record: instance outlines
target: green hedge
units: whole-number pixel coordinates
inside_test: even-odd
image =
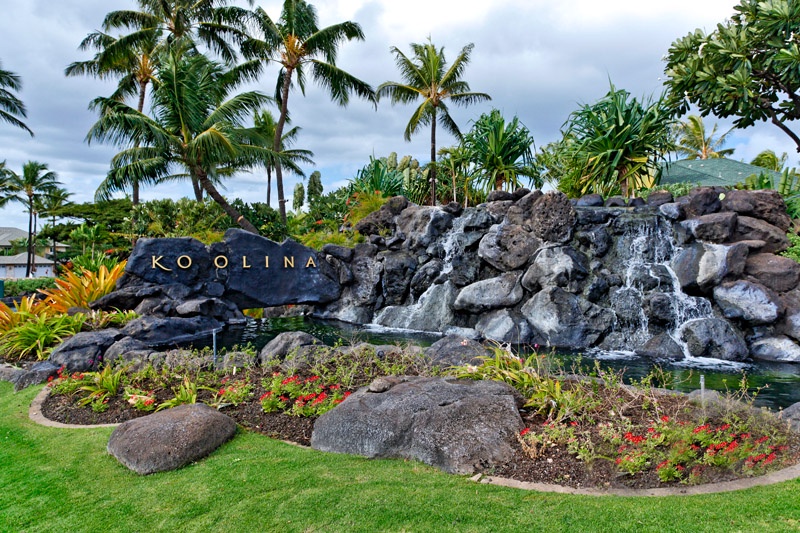
[[[4,293],[5,297],[11,297],[34,292],[38,289],[51,288],[55,287],[54,278],[33,278],[31,279],[6,279],[4,285]]]

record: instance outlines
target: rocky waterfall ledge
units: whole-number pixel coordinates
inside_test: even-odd
[[[570,349],[596,348],[634,351],[643,356],[671,360],[687,357],[708,357],[739,361],[749,359],[800,362],[800,264],[777,254],[790,246],[785,234],[791,224],[783,200],[776,191],[730,191],[719,188],[699,188],[678,199],[665,192],[652,193],[647,202],[635,199],[629,207],[620,199],[605,201],[595,194],[571,202],[563,193],[520,190],[514,193],[492,192],[487,203],[465,210],[456,204],[422,208],[398,196],[355,226],[369,241],[352,249],[329,245],[322,249],[328,263],[336,269],[343,288],[341,298],[316,306],[313,316],[355,323],[458,335],[517,344],[534,344]]]

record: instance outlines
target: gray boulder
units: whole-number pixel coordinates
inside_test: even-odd
[[[778,362],[800,362],[800,346],[789,338],[780,334],[780,336],[766,337],[753,341],[750,345],[750,353],[753,358],[760,360]]]
[[[430,359],[432,364],[441,367],[457,366],[469,364],[480,364],[480,357],[490,357],[493,352],[477,341],[457,336],[447,335],[430,346],[424,349],[424,353]]]
[[[734,211],[739,214],[761,219],[785,232],[790,228],[791,220],[787,213],[785,202],[779,192],[773,189],[751,190],[733,190],[725,192],[725,197],[722,201],[722,211]]]
[[[539,248],[531,265],[522,279],[522,286],[529,290],[536,291],[541,287],[556,286],[564,288],[569,292],[576,292],[580,290],[579,282],[586,278],[589,273],[589,262],[587,257],[570,246]]]
[[[674,200],[672,193],[663,189],[662,191],[655,191],[649,194],[647,198],[647,205],[654,207],[658,207],[665,204],[672,203]]]
[[[63,366],[68,373],[89,371],[101,367],[104,360],[106,350],[124,335],[119,330],[110,328],[104,330],[89,332],[80,332],[69,338],[61,344],[51,353],[49,361],[58,367]]]
[[[520,283],[521,271],[505,273],[498,277],[476,282],[463,288],[455,300],[453,306],[456,310],[478,313],[498,308],[514,306],[522,300],[524,291]]]
[[[558,287],[551,287],[538,292],[520,308],[523,315],[532,326],[534,337],[539,336],[548,346],[576,349],[586,348],[596,344],[601,337],[610,331],[614,323],[614,315],[612,311],[593,304]]]
[[[323,342],[317,338],[305,332],[299,331],[282,332],[264,346],[259,353],[258,357],[260,364],[264,365],[271,360],[284,360],[288,355],[301,347],[310,346],[324,346]]]
[[[757,218],[743,216],[739,216],[733,240],[739,241],[758,240],[766,242],[761,251],[769,253],[778,253],[787,249],[790,245],[788,238],[785,231],[762,220]]]
[[[432,286],[421,296],[417,302],[409,306],[392,306],[382,309],[374,319],[375,323],[383,326],[417,331],[442,332],[455,322],[453,306],[456,296],[456,288],[449,282]]]
[[[743,280],[732,282],[727,282],[715,287],[713,292],[714,300],[721,309],[725,317],[731,319],[739,319],[753,325],[772,323],[778,318],[780,311],[780,304],[775,294],[761,284]]]
[[[692,219],[684,221],[681,224],[692,233],[695,238],[700,241],[716,243],[722,243],[729,239],[735,230],[737,222],[737,214],[733,212],[724,212],[708,214]]]
[[[495,342],[517,344],[525,344],[530,342],[531,336],[531,329],[526,319],[514,312],[508,309],[499,309],[482,315],[474,329],[481,334],[484,338]]]
[[[143,316],[128,323],[122,330],[122,334],[133,338],[148,346],[153,347],[179,343],[211,337],[213,330],[221,328],[223,324],[215,319],[203,316],[162,318],[151,316]],[[109,348],[111,342],[103,348]],[[119,338],[123,335],[118,335],[114,340]]]
[[[539,240],[521,226],[504,224],[492,228],[480,241],[478,252],[479,257],[500,271],[510,271],[518,269],[526,264],[541,244]]]
[[[790,427],[796,432],[800,432],[800,401],[791,405],[782,411],[777,415],[781,418],[787,421]]]
[[[403,210],[397,218],[397,230],[406,236],[406,246],[409,250],[424,249],[428,247],[451,227],[453,218],[451,214],[440,208],[427,206],[423,207],[411,204]]]
[[[382,280],[382,292],[386,305],[398,305],[402,304],[408,294],[411,281],[417,267],[417,262],[415,258],[407,253],[399,252],[397,253],[388,253],[383,257],[384,268],[383,266],[384,274]]]
[[[531,226],[534,235],[545,242],[566,243],[570,241],[577,218],[575,210],[565,193],[552,191],[544,194],[532,207]]]
[[[361,389],[335,408],[321,416],[315,423],[310,445],[317,450],[360,455],[372,458],[401,458],[421,461],[450,473],[469,474],[506,462],[512,458],[516,436],[524,425],[519,415],[520,397],[510,386],[497,382],[415,377],[382,378],[381,382]]]
[[[128,468],[141,475],[173,470],[205,457],[231,438],[236,434],[236,424],[233,419],[204,404],[193,404],[180,406],[122,423],[112,433],[107,448],[108,452]]]
[[[740,275],[744,270],[748,258],[749,248],[743,242],[732,245],[726,245],[703,243],[695,243],[684,248],[675,257],[672,262],[672,267],[684,291],[688,292],[707,291],[720,283],[727,275]]]
[[[642,346],[636,349],[635,352],[637,355],[657,360],[662,360],[673,361],[680,360],[684,358],[683,348],[666,333],[662,333],[651,338]]]
[[[749,355],[746,343],[726,320],[717,318],[702,318],[689,321],[683,327],[681,334],[681,340],[686,343],[689,354],[694,357],[703,357],[734,361],[742,361]]]
[[[40,361],[35,363],[28,369],[21,374],[18,374],[14,383],[14,390],[19,391],[30,386],[47,382],[49,378],[57,376],[60,367],[54,364],[50,361]]]
[[[7,363],[0,363],[0,381],[5,381],[13,383],[16,383],[21,376],[27,372],[23,369]]]

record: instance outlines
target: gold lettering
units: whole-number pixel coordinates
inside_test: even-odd
[[[173,270],[172,269],[164,267],[165,266],[161,265],[159,261],[164,258],[162,257],[164,256],[151,256],[152,262],[152,269],[159,268],[165,271],[171,272]]]
[[[314,260],[313,256],[310,256],[306,264],[306,268],[312,267],[316,268],[317,266]]]
[[[294,268],[295,266],[294,260],[295,260],[294,256],[288,257],[289,256],[284,256],[284,268]]]
[[[247,263],[247,258],[248,257],[244,256],[242,258],[242,268],[244,269],[248,269],[252,266]]]
[[[216,256],[214,259],[214,264],[218,269],[222,269],[227,268],[228,264],[228,260],[227,257],[220,255],[221,256]]]
[[[265,256],[265,268],[269,268],[269,256]]]
[[[178,267],[182,269],[189,269],[192,265],[192,258],[187,255],[183,255],[179,257],[178,257],[176,262],[177,262]]]

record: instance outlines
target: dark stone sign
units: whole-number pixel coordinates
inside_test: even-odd
[[[341,292],[337,274],[327,261],[314,250],[289,239],[280,244],[242,230],[232,229],[226,232],[223,242],[206,246],[193,238],[142,239],[137,242],[126,267],[127,285],[134,276],[142,281],[160,285],[181,285],[192,287],[194,291],[212,297],[221,297],[234,303],[242,309],[292,304],[314,304],[330,302],[338,298]]]

